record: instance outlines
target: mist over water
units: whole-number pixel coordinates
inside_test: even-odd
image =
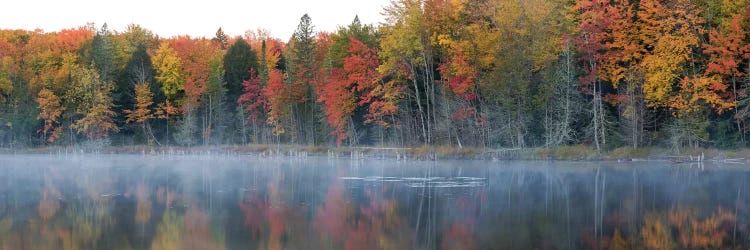
[[[750,168],[742,165],[695,165],[660,162],[600,162],[472,161],[418,161],[329,159],[320,157],[284,158],[262,158],[246,156],[38,155],[0,155],[0,249],[492,249],[524,249],[675,248],[750,248],[748,225],[750,212]]]

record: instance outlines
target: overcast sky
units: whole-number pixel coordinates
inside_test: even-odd
[[[303,14],[308,13],[317,31],[335,31],[336,27],[349,24],[357,14],[363,23],[376,24],[382,22],[381,10],[391,1],[387,0],[306,0],[202,0],[198,1],[186,0],[181,1],[169,0],[137,0],[117,1],[95,0],[12,0],[3,2],[0,12],[0,29],[34,29],[39,28],[45,31],[56,31],[61,29],[81,26],[93,21],[98,29],[105,21],[111,30],[124,31],[126,26],[131,23],[139,24],[163,37],[182,35],[213,37],[219,26],[230,36],[242,35],[245,31],[260,28],[268,29],[273,36],[285,41],[289,39]]]

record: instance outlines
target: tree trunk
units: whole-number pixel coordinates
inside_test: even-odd
[[[738,112],[739,112],[737,108],[734,108],[734,117],[735,121],[738,131],[742,145],[744,145],[745,140],[741,122],[741,120],[738,116]],[[733,94],[733,95],[736,99],[738,97],[737,90],[736,78],[734,75],[732,78]]]
[[[419,90],[418,85],[416,78],[416,74],[412,64],[411,69],[413,77],[414,76],[412,80],[415,90],[415,98],[417,103],[420,120],[422,122],[420,122],[422,133],[423,138],[425,142],[429,143],[427,135],[427,131],[425,128],[425,121],[424,114],[420,98]]]
[[[599,142],[599,121],[598,117],[599,107],[598,102],[599,104],[599,95],[597,91],[597,85],[596,82],[593,86],[593,117],[594,129],[593,127],[594,133],[594,141],[597,152],[600,152],[601,150]]]

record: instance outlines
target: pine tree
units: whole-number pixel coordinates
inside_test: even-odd
[[[258,60],[255,52],[251,48],[249,44],[243,39],[239,39],[230,46],[223,59],[223,67],[225,72],[224,79],[226,81],[227,95],[227,99],[233,101],[227,103],[231,105],[227,110],[234,110],[236,106],[236,101],[241,94],[243,89],[242,82],[249,79],[249,70],[252,69],[256,71],[258,70]]]
[[[221,27],[216,31],[215,37],[211,39],[213,40],[212,41],[218,44],[219,44],[220,48],[223,50],[227,49],[229,41],[227,36],[224,32]]]

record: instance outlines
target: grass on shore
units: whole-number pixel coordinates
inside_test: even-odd
[[[19,149],[0,149],[0,153],[33,153],[86,152],[130,154],[148,154],[172,152],[183,154],[197,154],[209,152],[226,153],[268,155],[283,155],[292,156],[301,154],[308,155],[324,155],[342,157],[357,157],[374,156],[388,158],[405,157],[413,159],[518,159],[533,160],[566,160],[579,161],[637,159],[698,156],[702,155],[707,159],[725,159],[748,158],[750,154],[750,149],[732,150],[723,150],[699,148],[684,149],[678,154],[668,149],[653,147],[634,148],[630,147],[622,147],[598,153],[594,148],[588,145],[575,145],[552,148],[497,149],[470,147],[434,146],[400,147],[337,147],[285,144],[256,144],[252,145],[226,145],[183,147],[175,146],[169,147],[143,146],[113,146],[93,149],[80,147],[63,147],[59,146]]]

